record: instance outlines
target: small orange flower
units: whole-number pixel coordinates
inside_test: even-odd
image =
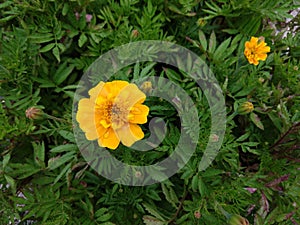
[[[267,57],[267,53],[270,52],[270,48],[265,42],[263,37],[259,38],[255,37],[251,37],[250,41],[248,41],[245,43],[245,47],[244,54],[248,60],[250,64],[258,65],[259,64],[259,60],[265,61]]]
[[[142,104],[146,99],[146,95],[141,91],[138,88],[135,84],[130,84],[125,81],[114,81],[106,83],[101,82],[89,91],[90,98],[84,98],[79,101],[76,119],[79,123],[80,128],[85,132],[85,135],[88,140],[98,140],[99,146],[112,149],[116,149],[121,141],[126,146],[130,146],[137,141],[144,137],[144,133],[138,124],[143,124],[147,122],[147,116],[149,112],[149,108]]]

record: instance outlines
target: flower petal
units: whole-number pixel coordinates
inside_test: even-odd
[[[97,86],[89,90],[89,92],[88,92],[91,97],[92,100],[95,100],[103,89],[105,84],[105,83],[101,81]]]
[[[78,122],[80,127],[83,131],[87,131],[85,130],[90,129],[95,126],[94,120],[90,118],[94,118],[94,113],[93,111],[94,105],[92,101],[90,99],[84,98],[85,99],[81,99],[78,104],[78,110],[76,115],[76,119]]]
[[[116,98],[115,102],[123,102],[123,104],[125,104],[129,107],[131,107],[138,103],[142,103],[146,99],[146,95],[141,91],[139,89],[135,84],[129,84],[121,90]]]
[[[142,139],[144,136],[144,134],[142,130],[138,125],[134,124],[128,124],[124,126],[116,131],[118,136],[120,140],[124,145],[129,147],[137,141]]]
[[[120,142],[120,140],[112,128],[109,128],[98,140],[98,144],[103,147],[106,147],[112,149],[116,149],[118,146]]]
[[[130,111],[129,119],[131,123],[142,124],[146,123],[147,121],[147,117],[149,112],[149,108],[147,106],[140,104],[135,104]]]

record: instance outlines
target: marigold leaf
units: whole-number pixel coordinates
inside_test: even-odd
[[[55,43],[51,43],[47,45],[40,49],[41,54],[42,53],[50,51],[56,44]]]
[[[250,118],[253,123],[259,128],[262,130],[264,130],[264,127],[258,115],[252,112],[251,114],[250,112]]]
[[[53,48],[52,51],[53,55],[54,55],[58,62],[60,62],[60,54],[59,49],[57,46]]]
[[[207,42],[204,32],[201,30],[199,30],[198,33],[200,43],[203,49],[203,51],[206,51],[207,49]]]

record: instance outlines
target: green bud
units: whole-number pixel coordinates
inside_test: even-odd
[[[25,111],[25,113],[26,117],[33,120],[40,120],[44,118],[45,116],[45,115],[42,109],[37,107],[31,107],[29,108]]]
[[[252,103],[250,102],[245,102],[240,105],[239,106],[237,110],[237,111],[240,115],[244,115],[249,113],[253,111],[254,109],[254,107]]]
[[[229,225],[249,225],[249,221],[243,217],[239,215],[234,215],[230,218],[229,223]]]
[[[148,93],[152,91],[153,90],[152,85],[153,84],[149,81],[146,81],[142,83],[140,87],[140,88],[144,93]]]
[[[207,23],[207,21],[203,18],[199,18],[197,21],[197,25],[200,27],[204,27]]]

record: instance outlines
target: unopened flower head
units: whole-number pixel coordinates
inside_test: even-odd
[[[99,146],[112,149],[116,149],[121,141],[126,146],[130,146],[137,141],[144,137],[144,133],[138,124],[143,124],[147,122],[147,116],[149,112],[149,108],[142,104],[146,99],[146,95],[134,84],[129,84],[128,82],[116,80],[108,83],[101,82],[89,91],[90,98],[84,98],[79,101],[78,106],[78,111],[76,115],[76,119],[79,123],[80,128],[85,132],[85,135],[88,140],[98,140]]]
[[[135,37],[135,38],[139,36],[139,31],[135,29],[133,30],[132,31],[132,36]]]
[[[198,210],[194,212],[194,216],[196,219],[200,219],[201,218],[201,214],[199,210]]]
[[[33,120],[38,120],[43,118],[44,117],[44,113],[42,109],[37,107],[31,107],[29,108],[25,111],[25,113],[26,117]]]
[[[229,225],[249,225],[249,221],[243,217],[239,215],[234,215],[230,218],[229,223]]]
[[[252,103],[248,101],[246,102],[245,102],[240,105],[239,106],[237,110],[237,111],[240,115],[244,115],[249,113],[253,111],[254,109],[254,107]]]
[[[93,17],[91,14],[86,14],[85,18],[86,16],[86,22],[89,22],[87,23],[91,22],[91,21]]]
[[[244,54],[250,64],[258,65],[259,64],[259,60],[265,61],[267,57],[267,53],[270,52],[270,48],[265,42],[263,37],[258,38],[256,37],[251,37],[250,41],[248,41],[245,43],[245,47]]]
[[[151,91],[152,91],[153,87],[152,89],[152,85],[151,81],[146,81],[142,83],[140,87],[140,88],[143,92],[148,93]]]

